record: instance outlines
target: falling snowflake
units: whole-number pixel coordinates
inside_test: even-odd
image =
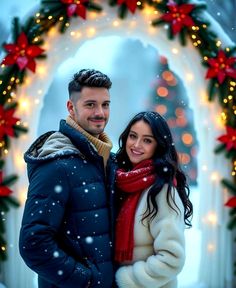
[[[56,250],[53,254],[53,255],[55,258],[59,257],[59,252],[57,251]]]
[[[57,193],[61,193],[62,191],[63,190],[61,185],[56,185],[54,189],[55,192]]]
[[[93,238],[90,236],[89,236],[85,238],[85,242],[88,244],[91,244],[93,242]]]
[[[62,270],[58,270],[57,274],[61,276],[62,274],[63,276],[63,271]]]

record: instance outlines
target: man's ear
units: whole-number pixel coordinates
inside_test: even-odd
[[[72,101],[70,100],[68,100],[67,103],[67,109],[71,117],[74,118],[75,114],[74,109],[74,105]]]

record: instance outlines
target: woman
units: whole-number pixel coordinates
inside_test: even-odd
[[[157,112],[141,112],[133,118],[119,138],[120,147],[117,154],[118,166],[116,177],[116,183],[119,193],[119,200],[121,200],[121,208],[117,217],[115,257],[119,267],[116,273],[116,281],[119,288],[134,288],[139,287],[156,288],[160,287],[164,288],[177,287],[177,275],[183,267],[185,259],[185,246],[184,233],[185,225],[191,227],[192,205],[189,199],[189,189],[186,182],[186,178],[179,166],[177,154],[169,128],[165,120]]]

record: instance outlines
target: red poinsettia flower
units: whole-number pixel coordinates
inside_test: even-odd
[[[75,14],[76,14],[81,17],[81,18],[86,19],[86,7],[83,5],[89,1],[87,0],[61,0],[61,2],[68,5],[67,8],[67,14],[69,18]]]
[[[7,186],[2,185],[3,179],[3,173],[4,172],[0,171],[0,196],[8,196],[12,193],[12,189],[11,191]]]
[[[231,208],[236,207],[236,196],[234,196],[230,198],[225,204],[225,206],[231,207],[233,207]]]
[[[125,3],[129,10],[133,13],[134,13],[137,7],[137,0],[118,0],[117,3],[119,5],[123,4],[124,3]]]
[[[226,144],[226,148],[228,151],[232,149],[236,149],[236,129],[233,128],[229,126],[226,126],[226,128],[227,134],[221,136],[216,139],[225,144]]]
[[[183,4],[179,5],[173,1],[169,1],[167,5],[169,11],[161,16],[161,19],[165,21],[166,22],[170,22],[172,27],[173,34],[175,35],[181,31],[184,26],[187,27],[191,27],[195,25],[195,24],[191,16],[189,15],[195,7],[195,5],[193,4]]]
[[[13,117],[14,112],[15,114],[15,109],[4,110],[4,108],[1,104],[0,107],[0,141],[6,135],[8,135],[12,137],[14,136],[14,130],[13,126],[21,119]]]
[[[206,79],[211,78],[217,78],[219,83],[222,84],[227,76],[229,76],[236,79],[236,69],[232,67],[233,65],[236,61],[236,57],[231,57],[227,58],[227,57],[224,52],[225,51],[220,50],[218,53],[217,57],[208,59],[208,63],[210,66],[210,68],[208,70],[206,75]]]
[[[9,66],[15,64],[17,64],[20,70],[27,68],[33,72],[35,72],[36,64],[34,60],[34,58],[42,54],[45,51],[36,45],[29,45],[27,37],[23,31],[19,36],[16,44],[5,44],[4,47],[9,54],[4,58],[1,64],[4,64]]]

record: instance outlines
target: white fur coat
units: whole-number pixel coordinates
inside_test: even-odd
[[[172,206],[177,210],[178,214],[168,206],[166,198],[167,192],[167,186],[166,184],[156,198],[158,206],[158,213],[151,223],[148,224],[145,218],[143,225],[141,221],[142,216],[146,209],[147,197],[148,190],[145,190],[141,196],[138,204],[135,216],[134,233],[134,251],[132,263],[126,264],[120,267],[116,273],[116,281],[119,288],[172,288],[177,287],[177,275],[183,267],[185,259],[185,245],[184,230],[185,226],[184,221],[184,210],[182,202],[176,190],[173,189],[172,193],[174,196],[175,201],[180,210],[180,211],[175,207],[173,202],[171,201]]]

